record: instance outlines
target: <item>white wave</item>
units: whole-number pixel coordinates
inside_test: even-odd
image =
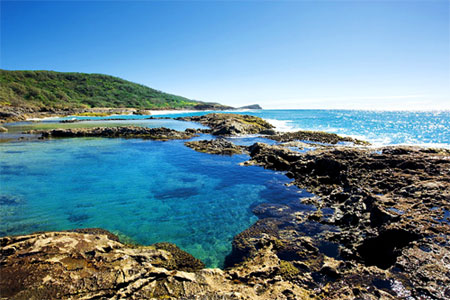
[[[298,128],[295,128],[293,125],[289,124],[294,122],[290,120],[285,120],[267,119],[263,119],[266,121],[275,126],[275,130],[283,132],[290,132],[298,130]]]

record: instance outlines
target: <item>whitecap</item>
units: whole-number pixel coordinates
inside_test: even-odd
[[[290,132],[295,131],[300,129],[296,128],[292,125],[290,125],[294,122],[291,120],[286,120],[268,119],[263,119],[266,121],[275,126],[275,130],[285,132]]]

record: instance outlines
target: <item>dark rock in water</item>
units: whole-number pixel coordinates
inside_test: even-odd
[[[281,133],[267,137],[279,142],[305,141],[317,142],[321,143],[330,144],[336,144],[339,142],[348,142],[353,143],[359,145],[369,145],[369,143],[364,141],[359,140],[348,137],[342,137],[338,135],[333,133],[329,133],[318,131],[299,131],[295,132],[291,132]]]
[[[87,214],[75,214],[71,213],[67,219],[71,222],[74,223],[82,223],[90,218],[89,217]]]
[[[86,128],[64,129],[40,130],[32,130],[25,133],[32,134],[40,134],[44,138],[49,138],[54,137],[58,138],[77,137],[100,137],[123,138],[140,138],[165,141],[176,139],[188,139],[197,136],[196,131],[187,129],[186,131],[182,132],[162,127],[160,128],[151,128],[132,126],[123,126],[121,127],[104,127]]]
[[[23,204],[24,200],[21,198],[17,196],[7,195],[0,195],[0,205],[15,206],[22,204]]]
[[[267,130],[263,130],[259,132],[259,134],[266,135],[276,135],[277,133],[278,132],[273,129],[265,129]]]
[[[156,199],[160,199],[181,198],[185,198],[194,196],[199,194],[199,191],[197,187],[182,187],[180,188],[172,189],[170,190],[152,191],[154,196]]]
[[[245,147],[235,145],[231,142],[224,139],[218,139],[210,140],[206,140],[186,142],[185,145],[199,152],[214,154],[230,155],[237,154],[242,154]]]
[[[261,118],[248,115],[218,113],[214,113],[201,116],[183,117],[176,118],[176,120],[180,120],[193,122],[197,122],[205,126],[210,127],[213,135],[234,135],[257,134],[264,130],[271,129],[275,127]]]

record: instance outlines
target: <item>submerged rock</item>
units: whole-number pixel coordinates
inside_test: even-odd
[[[230,155],[237,154],[242,154],[245,148],[246,147],[238,146],[231,142],[224,139],[218,138],[219,139],[197,141],[185,142],[185,145],[199,152],[214,154]]]
[[[25,133],[31,134],[40,134],[42,138],[47,138],[86,137],[104,137],[127,138],[138,138],[167,141],[165,140],[182,139],[188,139],[197,136],[197,131],[193,129],[187,129],[183,132],[162,127],[160,128],[152,128],[132,126],[124,126],[120,127],[105,127],[85,128],[63,129],[41,130],[32,130]]]
[[[213,113],[201,116],[183,117],[176,118],[176,120],[180,120],[193,122],[197,122],[205,126],[210,127],[213,135],[234,135],[257,134],[262,131],[274,128],[274,126],[262,119],[258,117],[247,115],[224,113]]]

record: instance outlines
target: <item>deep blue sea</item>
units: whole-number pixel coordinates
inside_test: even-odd
[[[200,153],[184,146],[184,141],[171,141],[165,142],[134,139],[77,138],[0,143],[0,235],[24,234],[45,230],[61,230],[85,227],[102,227],[119,235],[123,241],[147,244],[164,241],[172,242],[204,261],[210,267],[222,267],[225,256],[230,252],[232,237],[247,228],[257,220],[250,209],[256,204],[264,202],[284,202],[304,196],[305,192],[293,187],[285,187],[290,180],[282,174],[255,166],[245,167],[238,164],[248,159],[247,155],[222,156]],[[411,144],[450,148],[450,112],[393,112],[314,110],[264,110],[246,112],[269,120],[281,130],[293,130],[297,129],[320,130],[353,136],[378,144]],[[136,124],[141,126],[158,127],[162,126],[180,129],[197,125],[170,120],[143,120],[128,120],[137,116],[124,116],[125,121],[113,121],[119,124]],[[9,126],[10,130],[32,126],[60,126],[52,121],[40,123],[22,123]],[[232,138],[235,143],[248,145],[264,139],[254,137]],[[168,116],[200,114],[195,112]],[[204,134],[200,139],[213,137]]]

